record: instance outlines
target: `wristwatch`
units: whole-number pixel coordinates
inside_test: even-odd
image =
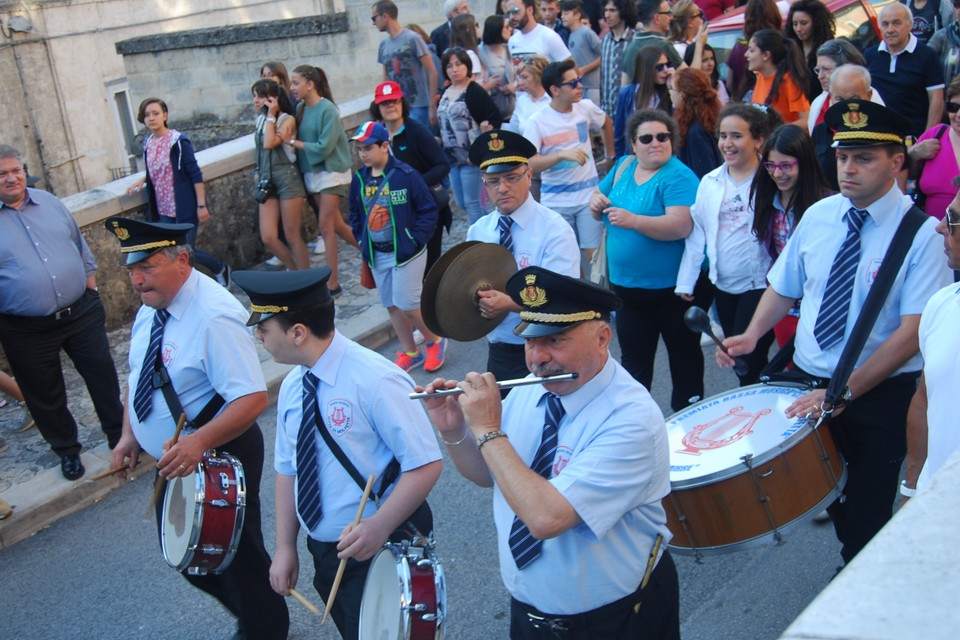
[[[839,401],[844,404],[849,404],[855,398],[851,390],[848,386],[845,386],[841,395]]]

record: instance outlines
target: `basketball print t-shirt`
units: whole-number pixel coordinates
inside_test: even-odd
[[[389,186],[383,188],[378,197],[377,194],[383,181],[383,175],[372,178],[364,184],[364,192],[362,196],[368,212],[366,223],[370,240],[375,244],[393,244],[393,223],[389,206]],[[376,195],[376,201],[372,200]]]

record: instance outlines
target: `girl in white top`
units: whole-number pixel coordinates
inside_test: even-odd
[[[517,76],[517,97],[514,111],[505,128],[522,135],[527,121],[531,115],[546,105],[550,103],[550,97],[545,91],[541,82],[542,73],[548,62],[545,57],[538,55],[530,55],[523,60],[516,70]]]
[[[761,149],[770,131],[783,122],[775,111],[761,106],[738,103],[729,105],[721,111],[719,119],[719,147],[725,163],[703,177],[691,213],[694,224],[693,232],[685,239],[685,249],[678,276],[676,291],[684,300],[693,301],[693,292],[705,255],[709,263],[709,279],[716,286],[715,303],[724,335],[737,335],[746,329],[766,285],[766,274],[771,264],[770,256],[752,233],[754,211],[749,198],[750,185],[759,166]],[[766,355],[774,337],[770,331],[751,355],[743,358],[748,366],[746,373],[738,375],[741,385],[756,383],[767,360]]]

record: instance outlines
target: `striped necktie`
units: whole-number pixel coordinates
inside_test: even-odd
[[[165,309],[157,309],[155,314],[150,336],[150,341],[147,349],[135,392],[133,406],[139,421],[143,423],[152,411],[152,404],[153,388],[152,379],[161,349],[164,327],[171,314]]]
[[[498,222],[498,226],[500,237],[499,244],[512,253],[514,248],[511,230],[514,220],[508,216],[500,215]]]
[[[320,499],[320,489],[319,466],[316,443],[317,423],[317,390],[318,378],[309,371],[303,375],[302,417],[297,439],[296,455],[297,461],[297,511],[309,532],[318,526],[322,517],[322,507]]]
[[[841,341],[844,335],[854,281],[860,258],[860,232],[868,211],[851,207],[846,216],[848,227],[847,235],[836,256],[831,269],[814,329],[814,336],[822,350],[826,350]]]
[[[545,423],[543,428],[542,439],[532,464],[531,469],[547,480],[551,477],[551,469],[557,448],[558,438],[558,426],[565,413],[559,397],[553,393],[544,394],[546,398]],[[542,540],[533,538],[528,528],[519,518],[515,516],[509,538],[510,549],[518,567],[521,571],[540,556],[542,545]]]

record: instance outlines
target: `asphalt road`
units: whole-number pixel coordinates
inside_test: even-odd
[[[67,517],[28,540],[0,553],[0,636],[10,638],[79,638],[128,640],[132,638],[227,639],[234,633],[234,621],[216,602],[192,588],[163,562],[152,517],[144,517],[151,490],[149,476],[118,489],[97,505]],[[789,532],[786,544],[709,557],[698,565],[691,557],[674,555],[680,575],[682,630],[686,640],[763,640],[776,638],[829,581],[840,558],[831,526],[806,523]],[[465,482],[449,463],[429,499],[435,515],[438,550],[446,577],[449,617],[445,636],[453,640],[484,640],[507,637],[508,597],[500,582],[489,493]],[[484,342],[451,344],[443,373],[458,378],[468,370],[482,368],[487,353]],[[332,621],[325,626],[291,598],[291,638],[338,638]],[[268,446],[262,493],[265,537],[270,551],[274,540],[272,446]],[[735,386],[733,374],[712,366],[713,349],[708,347],[707,395],[718,393]],[[320,601],[312,586],[312,563],[301,533],[299,590],[319,605]],[[660,353],[653,395],[669,415],[669,381],[665,353]],[[260,419],[268,444],[274,439],[275,406]],[[431,377],[419,370],[413,377],[421,383]],[[391,344],[380,350],[391,357],[397,345]]]

